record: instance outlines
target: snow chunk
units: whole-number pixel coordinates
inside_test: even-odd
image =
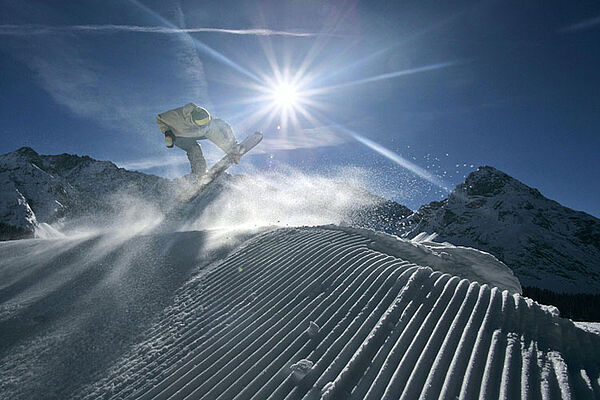
[[[314,365],[312,361],[305,359],[303,359],[290,366],[290,369],[292,373],[291,376],[294,382],[297,384],[307,375]]]
[[[307,332],[311,338],[313,338],[319,333],[320,329],[319,325],[312,321],[311,322],[310,320],[309,327],[307,330]]]
[[[422,232],[418,234],[410,241],[416,243],[433,242],[438,235],[437,234],[437,233],[428,234],[427,232]]]
[[[600,335],[600,322],[588,322],[574,321],[575,326],[587,332],[592,333],[598,335]]]
[[[333,397],[333,393],[335,389],[335,383],[333,382],[328,382],[323,388],[321,392],[321,398],[324,399],[328,399]]]

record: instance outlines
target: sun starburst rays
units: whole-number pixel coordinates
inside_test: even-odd
[[[329,61],[318,64],[319,52],[325,47],[317,42],[306,53],[305,57],[294,65],[289,54],[284,51],[276,53],[270,38],[266,38],[261,41],[268,67],[256,66],[253,73],[260,80],[250,81],[243,78],[239,83],[240,89],[246,90],[247,96],[235,102],[245,109],[233,117],[240,120],[237,125],[268,130],[266,134],[277,134],[283,141],[289,135],[302,130],[325,126],[334,128],[338,134],[363,145],[414,174],[447,191],[446,183],[391,150],[361,134],[347,128],[330,118],[330,111],[343,107],[343,102],[331,100],[353,87],[447,68],[457,65],[460,61],[448,61],[395,71],[373,76],[361,77],[342,81],[340,74],[332,73],[332,70],[340,72],[371,61],[381,55],[386,50],[377,50],[354,62],[349,66],[326,57]]]

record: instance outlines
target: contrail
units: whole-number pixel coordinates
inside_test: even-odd
[[[558,33],[562,33],[578,31],[582,30],[591,29],[595,27],[596,25],[600,25],[600,16],[593,18],[581,21],[581,22],[561,28]]]
[[[79,25],[61,26],[39,25],[17,25],[5,24],[0,26],[0,35],[38,35],[68,32],[105,33],[133,32],[138,33],[174,34],[189,33],[199,33],[203,32],[239,35],[274,36],[311,37],[317,36],[330,35],[325,33],[301,32],[295,32],[274,30],[262,28],[244,29],[230,29],[201,27],[197,28],[175,28],[159,26],[117,25]]]
[[[262,80],[253,73],[235,62],[223,54],[214,49],[188,33],[181,33],[178,35],[186,35],[192,42],[196,49],[243,74],[255,81],[262,84]],[[139,1],[137,0],[128,0],[128,2],[139,8],[152,17],[161,23],[160,27],[166,27],[169,29],[175,29],[177,30],[182,29],[172,23],[167,19]]]

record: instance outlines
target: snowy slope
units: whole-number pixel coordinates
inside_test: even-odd
[[[281,229],[229,237],[216,249],[210,232],[165,233],[125,238],[99,237],[50,241],[32,240],[0,243],[0,259],[8,260],[0,270],[0,396],[13,399],[60,398],[196,399],[371,398],[542,398],[600,398],[600,337],[577,328],[571,321],[558,318],[556,309],[540,306],[516,293],[441,272],[453,269],[472,279],[470,265],[482,258],[479,252],[404,241],[371,232],[328,226],[324,227]],[[513,274],[500,263],[491,278],[509,282]]]
[[[458,245],[477,248],[493,254],[513,269],[524,286],[533,286],[558,291],[599,293],[600,286],[600,220],[585,213],[572,210],[544,197],[540,192],[491,167],[481,167],[474,172],[443,201],[423,206],[408,219],[408,230],[404,236],[412,237],[422,232],[437,233],[436,241],[446,241]]]
[[[173,296],[198,269],[215,259],[223,257],[248,236],[230,237],[216,246],[214,236],[205,232],[181,232],[175,233],[134,236],[109,235],[51,240],[30,239],[0,243],[0,399],[72,399],[74,390],[80,385],[91,380],[94,374],[101,373],[137,342],[150,324],[173,300]]]
[[[576,326],[580,327],[579,328],[584,330],[595,334],[600,335],[600,323],[596,322],[574,322]]]

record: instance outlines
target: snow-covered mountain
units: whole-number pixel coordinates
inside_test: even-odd
[[[0,240],[26,238],[50,229],[47,225],[84,218],[93,222],[116,219],[121,212],[146,205],[170,214],[170,218],[179,216],[185,228],[207,229],[207,218],[210,225],[239,223],[239,218],[254,222],[257,212],[261,214],[258,225],[312,225],[344,222],[348,224],[396,233],[401,228],[401,221],[413,211],[399,204],[374,195],[365,190],[334,179],[308,179],[304,176],[292,176],[281,179],[265,177],[259,180],[246,176],[225,174],[191,204],[182,206],[175,201],[176,193],[191,189],[187,179],[171,180],[119,168],[113,163],[69,154],[53,155],[40,155],[30,148],[25,147],[0,157]],[[222,215],[224,209],[229,215]]]
[[[456,245],[474,247],[493,254],[513,269],[523,285],[548,289],[560,292],[579,292],[600,293],[600,220],[583,212],[575,211],[545,197],[537,190],[529,187],[495,168],[486,166],[470,174],[464,183],[457,186],[447,199],[424,206],[407,219],[408,230],[403,236],[412,237],[422,232],[437,233],[436,240],[447,241]]]
[[[68,154],[54,155],[40,155],[30,148],[24,147],[16,151],[0,156],[0,239],[13,239],[23,237],[31,237],[36,227],[41,223],[52,223],[66,216],[73,218],[110,210],[117,206],[115,196],[119,195],[123,199],[128,195],[144,198],[159,198],[166,190],[167,180],[154,176],[125,170],[108,161],[98,161],[86,156],[82,157]]]

